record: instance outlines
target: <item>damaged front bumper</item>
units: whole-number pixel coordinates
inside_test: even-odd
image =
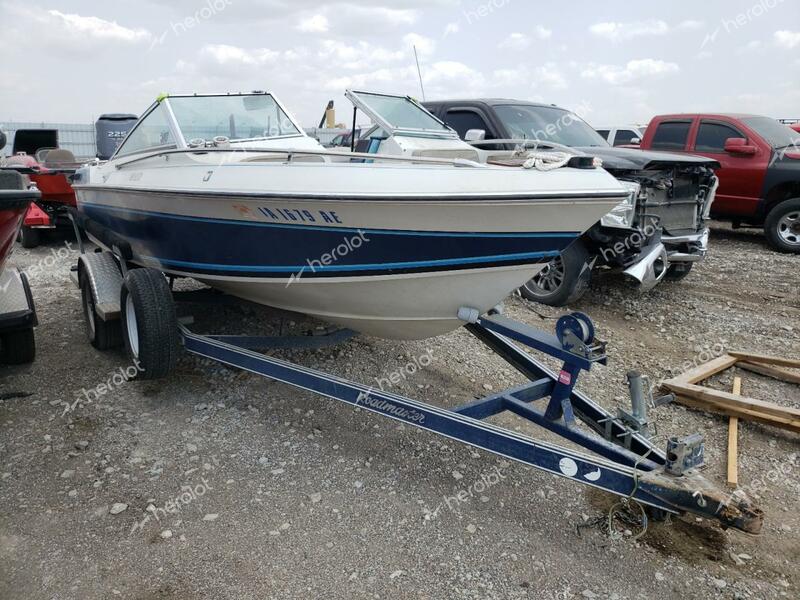
[[[661,239],[667,250],[668,257],[670,263],[685,262],[698,262],[704,259],[708,250],[709,232],[709,228],[705,228],[696,234],[676,236],[662,235]]]
[[[624,274],[631,277],[639,283],[641,291],[649,291],[659,283],[666,275],[669,264],[668,252],[664,243],[659,239],[655,239],[646,247],[642,249],[637,262],[624,270]]]

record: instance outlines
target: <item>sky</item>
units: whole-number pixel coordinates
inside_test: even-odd
[[[578,111],[596,127],[647,122],[653,115],[670,112],[752,112],[779,118],[800,118],[800,0],[732,0],[629,2],[619,0],[554,2],[511,0],[348,0],[330,3],[307,0],[141,0],[90,1],[0,0],[0,123],[12,121],[90,122],[104,112],[143,112],[160,93],[267,90],[274,93],[306,127],[317,126],[329,99],[336,101],[338,121],[347,122],[351,108],[342,93],[349,88],[422,96],[412,49],[417,48],[426,99],[500,97],[549,102]]]

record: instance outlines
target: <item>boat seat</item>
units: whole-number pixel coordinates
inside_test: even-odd
[[[41,148],[36,151],[35,156],[36,161],[40,164],[44,164],[47,155],[50,151],[56,149],[49,147],[47,148]]]
[[[26,188],[25,179],[20,173],[14,170],[0,170],[0,189],[5,190],[23,190]]]
[[[46,155],[44,166],[50,168],[55,168],[74,165],[76,161],[74,154],[68,150],[60,148],[50,150]]]

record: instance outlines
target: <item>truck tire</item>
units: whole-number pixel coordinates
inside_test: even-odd
[[[121,346],[123,342],[122,328],[120,320],[105,321],[97,313],[94,296],[88,276],[81,276],[81,291],[84,316],[87,337],[92,346],[101,351],[107,350]]]
[[[0,363],[8,365],[17,365],[30,363],[34,361],[36,352],[35,347],[35,340],[33,327],[22,330],[14,331],[3,334],[0,338]]]
[[[29,227],[24,226],[20,229],[19,238],[20,243],[24,249],[31,249],[35,248],[40,244],[41,238],[40,231]]]
[[[694,264],[693,262],[685,262],[683,263],[674,263],[670,264],[664,278],[666,280],[675,281],[679,281],[688,276],[692,269]]]
[[[556,307],[561,307],[575,302],[581,298],[588,290],[591,279],[591,269],[586,266],[589,261],[589,253],[582,241],[578,240],[566,249],[562,254],[551,261],[535,276],[519,289],[525,299]]]
[[[800,198],[792,198],[784,201],[775,206],[769,213],[766,219],[764,227],[766,236],[769,243],[774,249],[782,252],[800,254]]]
[[[128,355],[138,369],[137,379],[152,380],[166,377],[175,366],[179,350],[179,334],[175,307],[170,288],[163,274],[159,270],[148,268],[140,268],[129,271],[123,280],[120,304],[123,335]]]

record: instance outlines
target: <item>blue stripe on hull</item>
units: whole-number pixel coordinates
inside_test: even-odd
[[[284,276],[302,271],[304,278],[334,276],[381,274],[459,269],[537,263],[557,255],[577,237],[578,233],[503,233],[402,231],[303,226],[192,217],[145,211],[130,210],[83,203],[81,209],[86,216],[127,239],[137,257],[154,259],[166,268],[191,271],[195,273],[235,276]]]

